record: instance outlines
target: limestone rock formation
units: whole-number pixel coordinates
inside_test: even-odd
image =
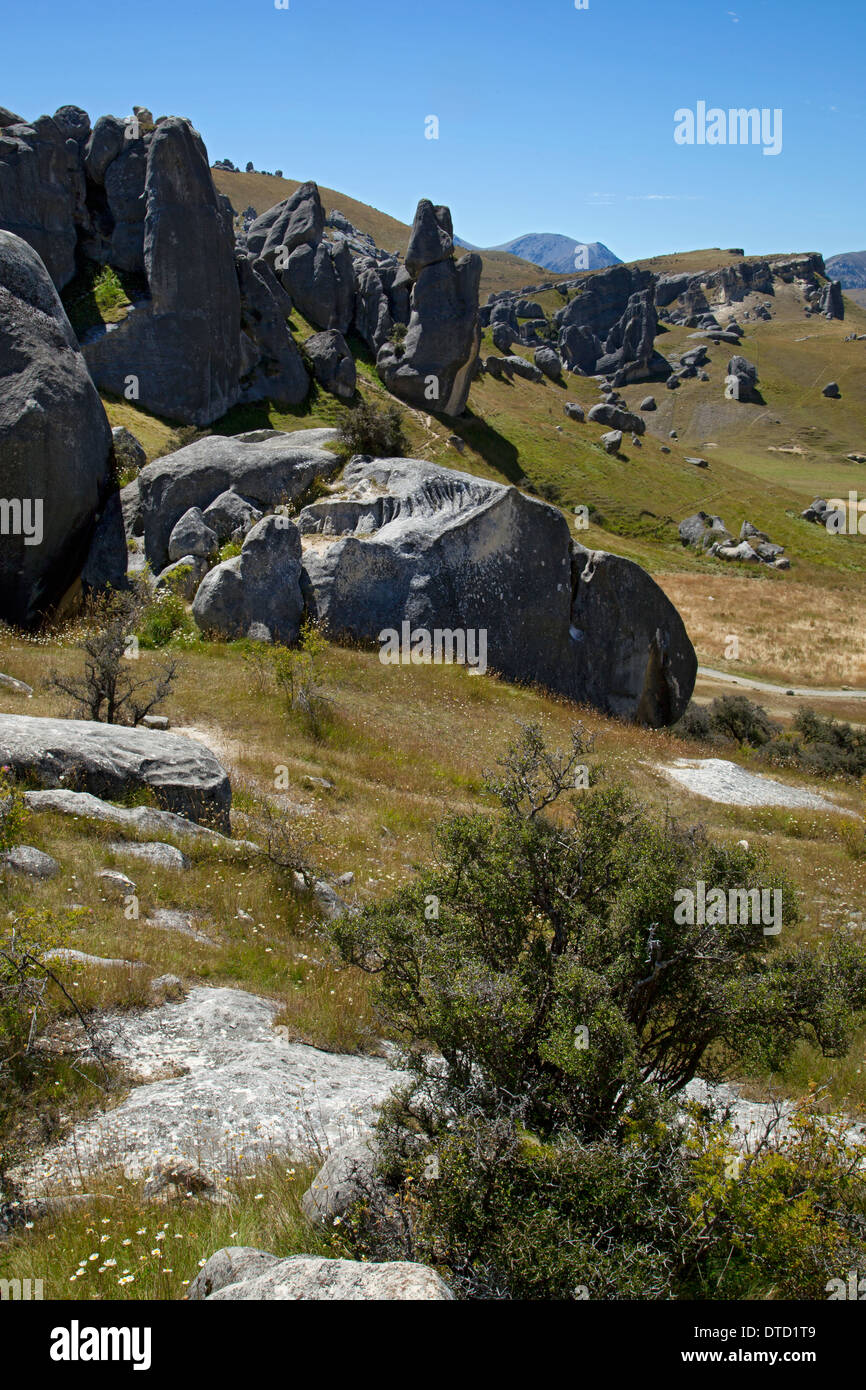
[[[304,537],[304,585],[308,608],[333,634],[376,643],[384,630],[423,629],[429,634],[463,632],[466,644],[485,634],[487,665],[507,678],[538,683],[578,701],[587,700],[609,713],[654,724],[674,722],[687,707],[698,665],[678,612],[646,572],[631,562],[573,546],[564,517],[555,509],[504,486],[413,459],[370,460],[359,456],[347,465],[339,491],[303,509],[297,522]]]
[[[406,270],[412,279],[411,308],[407,330],[402,340],[388,340],[379,350],[376,369],[389,391],[413,406],[459,416],[465,408],[472,379],[477,364],[481,333],[478,317],[478,299],[482,262],[475,252],[454,261],[453,229],[449,210],[422,199],[418,206],[406,257]]]
[[[9,766],[16,778],[33,778],[41,787],[87,791],[94,796],[121,799],[131,790],[150,789],[163,808],[228,832],[231,791],[228,776],[216,757],[202,745],[178,734],[78,720],[0,714],[0,764]]]
[[[263,512],[301,496],[315,478],[329,478],[338,468],[338,458],[323,446],[337,438],[334,429],[317,429],[291,433],[263,430],[235,436],[209,436],[150,463],[139,475],[141,514],[146,554],[155,573],[162,569],[168,561],[168,541],[175,523],[191,506],[205,510],[223,492],[231,490]]]
[[[274,515],[263,518],[248,534],[239,555],[218,565],[206,575],[197,592],[193,605],[193,615],[201,630],[231,639],[250,635],[289,645],[297,640],[304,608],[300,585],[301,543],[297,527],[287,516]]]
[[[170,419],[204,426],[226,412],[238,400],[240,361],[240,302],[230,210],[215,191],[202,139],[187,121],[172,117],[159,122],[148,144],[143,194],[145,202],[143,260],[149,295],[119,324],[85,344],[85,356],[97,386],[123,396],[132,378],[141,405]]]
[[[379,1263],[306,1256],[281,1258],[253,1248],[224,1248],[211,1257],[189,1287],[188,1300],[229,1301],[453,1301],[454,1296],[436,1272],[428,1266],[402,1261]]]
[[[113,477],[112,435],[106,416],[48,271],[31,246],[8,232],[0,231],[0,496],[10,516],[2,518],[4,533],[0,550],[0,619],[31,628],[48,614],[84,569],[100,518],[107,517],[100,533],[100,558],[94,557],[91,578],[120,583],[127,569],[120,508],[108,506],[117,495]]]

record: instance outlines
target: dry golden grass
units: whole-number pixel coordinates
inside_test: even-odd
[[[821,587],[800,583],[787,574],[784,583],[769,585],[727,572],[716,575],[684,574],[659,574],[655,578],[681,613],[702,664],[776,682],[819,687],[866,686],[866,635],[861,606],[841,584]],[[725,653],[730,635],[739,637],[739,661],[725,661]]]

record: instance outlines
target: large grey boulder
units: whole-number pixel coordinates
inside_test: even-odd
[[[652,272],[623,265],[617,265],[601,271],[581,283],[575,296],[553,316],[559,332],[560,351],[568,367],[576,367],[588,374],[604,373],[610,376],[615,386],[651,378],[666,371],[666,365],[653,346],[658,327]]]
[[[354,261],[355,288],[354,329],[373,352],[377,353],[392,333],[394,322],[386,286],[380,266],[370,256],[357,256]]]
[[[63,288],[76,273],[77,224],[86,218],[85,201],[85,182],[79,145],[67,135],[56,119],[44,114],[32,123],[5,124],[0,134],[0,228],[24,239],[39,255],[57,289]]]
[[[436,1272],[428,1266],[404,1261],[379,1263],[307,1256],[279,1257],[250,1248],[229,1247],[216,1252],[189,1286],[188,1299],[194,1301],[452,1301],[454,1296]]]
[[[760,400],[757,390],[758,372],[757,367],[742,355],[735,355],[728,363],[726,383],[726,397],[745,403]]]
[[[208,425],[235,404],[239,396],[240,348],[240,301],[230,206],[215,190],[203,141],[187,120],[172,117],[161,120],[148,141],[144,184],[143,263],[149,294],[123,321],[85,343],[84,352],[94,381],[101,388],[123,397],[133,377],[140,405],[170,419],[198,425]],[[131,150],[119,157],[132,158]]]
[[[715,543],[730,541],[731,537],[721,517],[701,511],[681,521],[678,528],[679,537],[683,544],[706,550]]]
[[[687,707],[698,665],[678,612],[646,572],[632,562],[574,546],[562,513],[511,488],[414,459],[369,460],[360,456],[347,464],[339,491],[303,509],[297,524],[309,541],[303,554],[308,609],[335,635],[375,644],[384,632],[424,629],[431,640],[438,629],[446,642],[461,630],[468,648],[484,634],[487,666],[507,678],[537,683],[577,701],[589,701],[608,713],[653,724],[673,723]]]
[[[331,330],[311,336],[305,341],[304,349],[312,364],[316,380],[330,393],[342,399],[350,399],[354,396],[356,385],[356,370],[354,360],[342,333]]]
[[[291,197],[275,205],[255,220],[247,232],[247,245],[250,255],[263,257],[274,270],[278,256],[282,262],[300,245],[314,246],[322,240],[325,223],[325,216],[317,185],[310,182],[300,186]]]
[[[458,416],[466,407],[471,382],[477,366],[481,332],[478,315],[478,297],[482,267],[481,258],[474,252],[455,262],[453,255],[453,233],[450,211],[422,199],[418,206],[406,258],[406,270],[412,276],[411,309],[407,330],[402,342],[387,341],[377,354],[377,371],[389,391],[412,406]]]
[[[598,423],[614,429],[639,435],[644,435],[646,427],[645,421],[640,416],[614,404],[608,404],[600,403],[591,408],[587,417],[590,422]]]
[[[0,714],[0,765],[9,765],[15,778],[35,780],[41,787],[87,791],[94,796],[121,799],[134,790],[149,789],[164,808],[228,833],[231,790],[228,776],[210,749],[181,735],[93,722]]]
[[[207,558],[217,551],[219,542],[216,532],[208,526],[199,507],[191,507],[176,522],[169,537],[168,546],[169,561],[175,562],[188,556]]]
[[[235,436],[210,436],[152,462],[143,469],[138,480],[145,550],[152,569],[157,573],[168,561],[168,540],[176,521],[192,506],[204,510],[222,493],[231,490],[263,512],[300,497],[315,479],[331,477],[339,465],[337,456],[324,447],[338,437],[332,428],[290,432],[262,430]]]
[[[552,380],[557,381],[562,377],[562,363],[558,354],[551,347],[539,347],[534,354],[534,362],[537,368],[546,376]]]
[[[36,252],[24,240],[0,230],[0,498],[4,499],[0,551],[0,618],[20,626],[34,627],[47,615],[81,573],[99,521],[115,493],[111,428],[50,276]],[[126,569],[120,508],[110,512],[101,537],[120,566],[107,578],[121,581]]]
[[[241,298],[242,351],[240,393],[242,402],[270,399],[278,405],[293,406],[304,400],[309,392],[309,378],[299,350],[289,329],[287,321],[292,309],[292,301],[266,260],[238,253],[235,259]]]
[[[272,641],[289,645],[298,639],[303,611],[303,600],[300,587],[301,543],[297,526],[285,515],[270,515],[259,522],[248,534],[239,555],[216,566],[202,581],[193,604],[193,615],[201,630],[230,639],[247,636],[253,628],[260,639],[266,631]]]
[[[52,856],[32,846],[18,845],[0,855],[0,867],[14,874],[43,880],[55,877],[60,873],[60,865]]]
[[[336,242],[322,241],[315,246],[302,245],[292,252],[284,270],[279,274],[280,281],[303,316],[317,328],[347,332],[354,318],[356,290],[352,254],[345,239],[340,239]]]

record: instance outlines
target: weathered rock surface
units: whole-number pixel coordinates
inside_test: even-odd
[[[0,137],[0,228],[25,240],[41,258],[56,288],[62,288],[74,277],[77,224],[84,218],[85,184],[79,147],[75,141],[69,142],[61,121],[44,114],[33,122],[5,122]]]
[[[228,832],[231,791],[228,776],[214,755],[206,747],[180,735],[79,720],[52,719],[0,713],[0,765],[8,764],[16,777],[34,777],[43,787],[85,790],[98,797],[123,797],[130,789],[149,788],[164,807],[197,821],[202,821]]]
[[[240,990],[193,987],[186,998],[143,1013],[106,1018],[103,1023],[115,1057],[133,1073],[138,1083],[120,1104],[86,1119],[63,1141],[27,1161],[12,1175],[27,1196],[54,1190],[61,1176],[89,1173],[121,1162],[129,1177],[145,1177],[165,1162],[188,1161],[218,1176],[253,1167],[271,1153],[283,1152],[299,1158],[337,1145],[369,1126],[392,1087],[407,1078],[381,1058],[331,1053],[287,1040],[273,1027],[278,1005]]]
[[[587,700],[610,713],[653,724],[673,722],[684,711],[693,687],[698,663],[677,611],[646,572],[631,562],[573,545],[565,519],[558,511],[513,489],[413,459],[370,460],[360,457],[347,464],[340,491],[304,509],[297,522],[304,537],[305,594],[310,610],[335,634],[375,643],[386,628],[400,631],[404,621],[413,629],[486,633],[488,666],[507,678],[535,682],[577,700]]]
[[[757,390],[758,372],[757,367],[747,359],[739,355],[735,355],[728,363],[726,385],[726,395],[731,399],[735,399],[741,402],[750,402],[759,401],[760,397]]]
[[[23,796],[29,810],[35,812],[54,812],[123,826],[140,834],[157,836],[169,833],[181,838],[205,839],[229,851],[256,852],[258,847],[249,842],[233,840],[207,826],[172,812],[150,807],[131,807],[117,806],[89,793],[60,789],[24,791]]]
[[[472,252],[455,262],[452,224],[449,210],[422,199],[418,206],[406,257],[406,269],[412,278],[411,313],[403,342],[386,341],[377,355],[377,370],[388,390],[414,407],[441,411],[448,416],[463,413],[478,359],[481,333],[478,315],[478,296],[482,266],[481,257]]]
[[[191,507],[207,508],[221,493],[232,490],[263,512],[301,496],[314,479],[331,477],[339,465],[336,456],[323,447],[337,438],[335,429],[317,429],[290,433],[262,430],[231,437],[209,436],[149,464],[139,475],[140,502],[146,553],[154,571],[162,570],[168,558],[168,540],[176,521]]]
[[[335,1217],[343,1217],[352,1205],[364,1195],[374,1183],[377,1154],[371,1135],[361,1135],[342,1144],[331,1152],[302,1198],[301,1205],[305,1214],[312,1222],[330,1225]]]
[[[617,430],[640,435],[644,434],[646,428],[645,421],[639,416],[617,405],[601,403],[591,408],[587,417],[590,422],[601,424]]]
[[[271,641],[292,644],[298,639],[303,612],[303,601],[300,584],[301,554],[300,532],[294,522],[282,515],[264,517],[248,534],[239,555],[216,566],[202,581],[193,604],[193,615],[201,630],[229,639],[247,636],[253,628],[260,640],[266,631]]]
[[[436,1272],[427,1266],[409,1262],[365,1262],[307,1256],[279,1257],[249,1248],[228,1247],[215,1253],[189,1287],[188,1298],[192,1301],[313,1301],[453,1301],[454,1296]]]
[[[172,529],[168,543],[168,554],[170,562],[176,562],[188,556],[205,558],[214,554],[218,548],[218,536],[207,524],[199,507],[190,507],[178,520]]]
[[[146,465],[147,457],[144,448],[132,432],[121,425],[111,430],[117,468],[119,472],[137,473]]]
[[[149,294],[120,324],[85,343],[84,352],[95,383],[122,397],[131,376],[137,381],[138,399],[143,406],[170,419],[198,425],[207,425],[235,404],[239,396],[240,348],[240,297],[235,264],[234,240],[229,205],[216,193],[201,137],[186,120],[172,117],[159,122],[148,143],[144,182],[143,263]]]
[[[307,397],[310,381],[299,350],[288,327],[287,320],[292,308],[291,299],[265,259],[238,254],[236,264],[241,300],[241,364],[240,399],[245,402],[269,399],[282,406],[296,406]]]
[[[18,875],[40,879],[50,879],[60,874],[60,865],[52,856],[32,846],[18,845],[0,855],[0,867]]]
[[[141,859],[154,867],[167,870],[184,871],[190,867],[190,860],[176,847],[163,842],[148,842],[124,841],[109,843],[108,850],[119,857],[128,856]]]
[[[614,387],[667,373],[667,363],[655,352],[654,341],[658,328],[654,294],[654,279],[651,272],[618,265],[601,271],[583,283],[574,298],[553,316],[559,332],[559,351],[567,364],[589,374],[602,373],[611,377]]]
[[[356,369],[354,360],[342,333],[332,330],[312,335],[304,344],[304,349],[312,363],[315,379],[330,393],[342,399],[352,399],[356,386]]]
[[[116,492],[113,476],[112,431],[52,281],[35,251],[20,238],[0,230],[0,495],[11,514],[3,519],[4,533],[0,547],[0,620],[32,628],[53,608],[84,568],[99,521]],[[120,583],[127,567],[120,509],[110,512],[102,535],[115,559],[123,552],[120,569],[108,577]]]

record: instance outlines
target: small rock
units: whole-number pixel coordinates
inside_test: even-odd
[[[173,974],[164,974],[151,981],[150,991],[155,1003],[161,1003],[180,1000],[185,997],[185,988],[181,979]]]
[[[118,856],[127,855],[143,859],[155,867],[164,869],[185,870],[190,867],[190,861],[179,849],[162,842],[145,843],[127,841],[109,843],[109,850]]]
[[[610,455],[614,455],[618,454],[622,444],[622,432],[618,430],[614,430],[603,434],[600,441],[605,451]]]
[[[145,716],[142,721],[143,725],[149,728],[162,731],[167,731],[170,727],[170,722],[167,716],[150,714]]]
[[[60,873],[60,865],[53,857],[31,846],[18,845],[0,855],[0,863],[12,872],[21,875],[44,880],[52,878]]]
[[[822,390],[822,396],[833,399],[837,399],[842,398],[838,384],[834,381],[827,384]]]
[[[111,869],[100,870],[96,877],[109,890],[118,894],[122,897],[127,897],[136,893],[136,886],[133,881],[120,871]]]

